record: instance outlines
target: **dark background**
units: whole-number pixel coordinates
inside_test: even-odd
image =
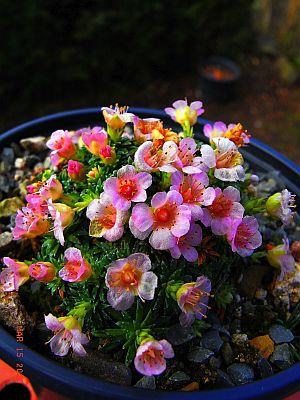
[[[298,148],[300,143],[299,122],[300,94],[298,80],[298,56],[295,44],[297,39],[287,33],[282,39],[282,27],[290,24],[289,28],[298,25],[298,20],[291,16],[295,1],[286,1],[286,6],[278,8],[275,1],[234,0],[147,1],[127,0],[110,2],[101,0],[28,0],[18,1],[0,0],[1,11],[0,16],[0,87],[1,109],[0,132],[21,122],[50,113],[76,108],[115,104],[160,108],[170,105],[175,99],[187,97],[191,101],[199,97],[204,103],[206,118],[228,122],[242,122],[254,137],[258,137],[274,146],[297,161],[299,156]],[[223,104],[206,101],[201,95],[199,84],[199,63],[210,55],[223,55],[239,63],[243,72],[236,100]],[[280,66],[281,58],[293,68],[288,75]]]

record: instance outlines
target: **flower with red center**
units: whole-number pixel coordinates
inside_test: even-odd
[[[294,270],[295,266],[295,260],[290,251],[289,240],[286,238],[283,239],[283,244],[275,246],[271,245],[267,245],[267,259],[270,265],[275,268],[280,270],[280,274],[278,278],[279,282],[283,280],[285,274]]]
[[[153,248],[160,250],[165,250],[170,249],[177,244],[177,239],[186,234],[190,230],[191,213],[190,209],[185,205],[182,205],[183,199],[181,194],[174,190],[172,190],[167,193],[163,192],[159,192],[154,195],[151,201],[151,207],[150,207],[144,203],[138,204],[133,207],[132,214],[129,224],[132,234],[139,239],[143,240],[151,233],[149,241]]]
[[[255,249],[261,246],[262,242],[262,237],[258,229],[259,225],[257,219],[252,216],[245,216],[244,218],[240,219],[233,220],[230,229],[228,230],[227,237],[228,241],[231,245],[233,252],[237,252],[240,256],[244,257],[249,256],[253,253]]]
[[[104,164],[110,164],[114,163],[116,159],[116,155],[115,151],[111,146],[107,145],[101,148],[99,152],[99,156]]]
[[[82,345],[88,343],[89,341],[86,335],[82,333],[80,324],[77,319],[71,316],[61,317],[57,318],[51,314],[45,315],[45,321],[46,327],[50,330],[54,332],[54,336],[49,340],[51,350],[55,355],[60,356],[66,356],[71,346],[73,350],[78,356],[86,356],[86,351]]]
[[[30,276],[35,279],[42,282],[46,283],[51,282],[54,278],[56,274],[56,272],[55,268],[53,264],[49,262],[37,262],[35,263],[30,265],[28,271]]]
[[[150,118],[142,119],[138,118],[140,117],[134,116],[133,120],[134,132],[134,137],[137,142],[141,144],[142,143],[146,141],[151,141],[152,139],[152,132],[154,129],[158,129],[162,127],[162,123],[159,119],[155,118]]]
[[[235,187],[229,186],[222,191],[219,187],[215,189],[215,197],[212,204],[207,207],[202,209],[203,213],[200,219],[201,221],[206,227],[211,226],[212,232],[216,235],[225,235],[231,227],[232,220],[242,219],[244,212],[244,207],[239,203],[240,199],[240,192]]]
[[[208,309],[208,303],[211,290],[211,283],[209,279],[204,276],[201,276],[197,278],[196,282],[185,283],[177,290],[176,294],[177,302],[182,312],[179,318],[180,323],[183,327],[187,327],[191,326],[195,319],[195,318],[201,320],[205,315]]]
[[[189,232],[185,235],[177,239],[177,244],[169,250],[173,258],[179,259],[181,255],[189,262],[195,262],[198,258],[198,253],[195,247],[201,244],[202,238],[202,230],[200,226],[192,222],[191,224]]]
[[[103,128],[99,127],[93,127],[95,128],[85,130],[82,134],[82,140],[86,148],[94,155],[100,157],[102,157],[101,152],[108,144],[108,136],[106,132]]]
[[[77,161],[73,160],[69,160],[68,162],[68,166],[67,170],[69,178],[74,181],[77,182],[81,182],[85,180],[86,178],[85,172],[85,168],[83,164]]]
[[[67,249],[64,253],[64,255],[66,262],[63,267],[59,272],[60,278],[68,282],[81,282],[89,278],[92,274],[92,270],[90,265],[82,256],[80,250],[73,247]]]
[[[185,175],[178,171],[173,173],[171,179],[172,185],[170,189],[178,191],[182,195],[183,199],[183,203],[189,207],[191,211],[192,219],[196,221],[200,219],[202,215],[202,210],[201,206],[207,206],[211,205],[215,198],[215,190],[211,187],[207,187],[209,184],[209,179],[206,173],[202,172],[198,174]]]
[[[136,355],[134,360],[134,364],[137,371],[142,374],[148,376],[159,375],[166,370],[166,359],[173,358],[174,356],[174,352],[172,347],[170,343],[164,339],[159,341],[155,340],[147,339],[143,341],[137,350]]]
[[[197,117],[201,115],[205,111],[202,107],[202,101],[194,101],[188,106],[187,100],[178,100],[173,103],[173,108],[171,107],[165,108],[165,112],[175,121],[182,125],[186,124],[188,122],[192,127],[197,121]]]
[[[50,214],[53,221],[53,230],[55,238],[59,241],[62,246],[64,245],[64,239],[63,230],[72,223],[75,214],[74,210],[70,207],[62,203],[52,203],[51,198],[48,202],[48,209]]]
[[[203,129],[205,136],[209,138],[212,145],[214,138],[223,137],[227,138],[233,142],[237,147],[241,147],[249,143],[250,134],[249,136],[243,128],[243,127],[240,123],[236,124],[229,124],[228,127],[223,122],[219,121],[212,124],[214,125],[209,124],[205,124]]]
[[[151,263],[150,259],[146,254],[140,253],[135,253],[124,259],[117,260],[108,265],[105,281],[106,285],[109,289],[107,295],[107,299],[109,303],[114,309],[122,311],[127,310],[133,304],[135,296],[139,296],[143,302],[145,300],[150,300],[154,299],[155,289],[157,286],[157,277],[151,270]]]
[[[135,154],[134,162],[137,169],[141,171],[152,172],[160,171],[165,172],[175,172],[176,168],[172,165],[177,159],[177,154],[178,148],[176,144],[172,141],[168,141],[163,144],[162,148],[158,147],[151,141],[147,141],[140,145]]]
[[[49,224],[47,220],[47,216],[44,214],[44,210],[39,206],[36,208],[30,205],[21,209],[17,210],[17,215],[15,221],[15,226],[12,233],[15,240],[22,238],[31,239],[44,234],[49,231]]]
[[[245,172],[242,166],[243,162],[243,158],[241,154],[238,150],[236,146],[233,142],[226,138],[214,138],[213,141],[216,147],[215,151],[210,145],[205,144],[201,146],[202,162],[204,162],[208,168],[214,168],[214,176],[218,179],[225,181],[244,181],[245,177]]]
[[[4,257],[3,262],[7,267],[0,274],[0,282],[3,286],[3,291],[18,291],[19,287],[25,283],[29,278],[28,265],[24,263],[8,257]]]
[[[90,218],[89,235],[95,237],[102,237],[111,242],[115,241],[121,238],[124,232],[124,224],[128,219],[128,212],[119,210],[114,207],[111,201],[111,197],[104,193],[100,194],[100,199],[95,199],[88,205],[86,215],[89,220]]]
[[[192,138],[188,137],[181,140],[179,146],[178,153],[178,157],[174,165],[178,169],[187,174],[193,174],[200,173],[204,170],[207,170],[207,166],[202,161],[201,157],[194,157],[194,155],[197,150],[197,146],[195,140]]]
[[[127,165],[118,170],[117,177],[112,177],[107,179],[104,183],[103,187],[105,193],[109,196],[114,207],[121,211],[125,211],[129,209],[131,205],[131,202],[143,202],[147,199],[147,195],[146,190],[152,183],[152,179],[151,175],[145,172],[137,172],[135,168],[131,165]]]
[[[53,150],[50,155],[51,162],[55,166],[59,165],[64,159],[69,159],[75,154],[76,150],[75,145],[72,140],[72,135],[67,131],[62,130],[58,130],[53,132],[50,139],[46,142],[47,147]]]

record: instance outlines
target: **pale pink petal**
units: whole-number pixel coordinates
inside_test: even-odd
[[[72,247],[69,247],[64,253],[64,257],[65,257],[67,261],[77,261],[82,260],[82,256],[80,250],[76,248]]]
[[[134,263],[135,266],[136,264],[136,268],[144,272],[149,271],[151,268],[151,261],[148,255],[147,255],[143,253],[135,253],[127,257],[128,262],[130,263]]]
[[[157,282],[158,278],[157,277],[152,271],[148,271],[143,274],[139,283],[138,288],[138,292],[141,298],[145,300],[151,300],[154,298],[155,290],[157,286]]]
[[[209,187],[203,191],[201,203],[204,206],[208,206],[212,204],[214,200],[216,195],[215,194],[215,189],[211,187]]]
[[[166,201],[169,203],[175,203],[177,205],[181,205],[183,201],[182,195],[177,191],[176,190],[172,190],[167,193]],[[156,207],[154,208],[158,208],[160,207]],[[153,198],[154,199],[155,195]]]
[[[150,228],[153,224],[153,215],[151,211],[150,207],[143,203],[134,206],[132,210],[132,221],[135,227],[140,231],[144,232]]]
[[[190,228],[191,212],[188,206],[184,205],[178,207],[178,209],[179,215],[177,216],[175,224],[171,227],[171,231],[174,236],[179,237],[180,237],[184,235],[188,232]]]
[[[181,252],[184,258],[189,262],[195,262],[198,258],[198,254],[197,250],[193,247],[189,245],[185,244],[184,243],[181,247]]]
[[[242,166],[241,165],[237,165],[237,166],[230,168],[225,168],[215,169],[214,176],[218,179],[225,181],[233,182],[240,181],[244,181],[245,179],[245,172]]]
[[[203,146],[202,144],[200,151],[201,149],[202,161],[210,168],[212,168],[216,166],[216,160],[215,153],[212,147],[208,145],[204,144]]]
[[[63,324],[54,316],[51,314],[46,315],[44,317],[46,326],[49,330],[56,331],[57,331],[64,328]]]
[[[123,235],[124,231],[124,229],[123,225],[121,225],[115,224],[114,227],[108,230],[104,233],[103,238],[104,238],[109,241],[112,242],[119,240]]]
[[[109,194],[117,192],[118,188],[118,178],[114,177],[110,177],[112,178],[109,178],[104,182],[103,187],[104,191]]]
[[[134,302],[134,298],[135,298],[134,294],[130,291],[122,291],[114,290],[110,289],[107,294],[107,299],[110,305],[115,309],[119,311],[124,311],[130,308]]]
[[[130,217],[129,222],[129,226],[130,230],[134,237],[135,237],[141,240],[145,240],[149,235],[152,231],[152,227],[143,232],[137,229],[135,225],[134,224],[132,217]]]
[[[53,336],[49,341],[51,350],[55,355],[60,356],[66,356],[70,348],[70,341],[66,340],[64,340],[63,334],[65,333],[63,332],[59,332],[59,333]]]
[[[172,347],[170,343],[164,339],[162,340],[159,341],[159,342],[162,347],[162,349],[164,353],[164,358],[168,358],[167,359],[175,357],[174,356],[174,352]]]
[[[118,178],[122,178],[123,177],[127,179],[134,178],[136,174],[136,169],[131,165],[125,165],[118,170],[117,175]]]
[[[176,238],[174,237],[169,229],[165,229],[161,228],[163,229],[158,229],[152,232],[152,233],[149,239],[149,242],[154,249],[161,250],[166,250],[171,248],[175,246],[176,244]]]
[[[228,198],[234,202],[239,202],[240,200],[240,193],[238,189],[231,186],[229,186],[223,190],[223,194]]]
[[[231,224],[231,220],[228,216],[228,218],[216,218],[211,221],[211,228],[212,232],[216,235],[224,235],[230,230]]]
[[[178,100],[174,102],[172,103],[174,104],[172,104],[175,109],[182,108],[186,107],[187,105],[187,101],[185,100]]]
[[[156,209],[162,207],[165,203],[167,199],[167,193],[165,192],[157,192],[152,198],[151,202],[151,206]]]
[[[178,245],[175,245],[175,246],[170,249],[169,248],[171,256],[176,259],[179,259],[181,255],[181,253],[180,249]]]
[[[144,189],[146,189],[151,186],[152,182],[152,177],[149,173],[143,172],[139,172],[135,177],[138,183],[138,186],[140,186]]]

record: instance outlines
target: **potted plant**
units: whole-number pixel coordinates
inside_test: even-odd
[[[276,190],[279,183],[266,174],[261,181],[244,167],[240,148],[249,143],[249,134],[239,125],[205,124],[204,132],[210,144],[202,144],[192,130],[203,110],[201,102],[179,101],[165,111],[181,126],[181,134],[162,125],[163,114],[152,110],[102,109],[108,126],[79,129],[97,118],[96,110],[84,110],[55,115],[29,123],[5,134],[1,140],[11,142],[38,132],[47,135],[60,124],[70,131],[55,131],[47,142],[51,164],[35,165],[26,185],[26,206],[18,210],[12,233],[22,246],[7,250],[1,280],[5,297],[13,295],[15,302],[22,300],[29,311],[37,310],[39,326],[32,324],[33,336],[25,336],[25,343],[52,358],[91,375],[102,374],[100,381],[65,368],[28,349],[24,364],[25,372],[32,380],[66,394],[72,388],[72,397],[137,398],[154,396],[150,391],[129,387],[130,384],[151,389],[157,386],[159,398],[200,398],[209,394],[210,398],[247,399],[270,393],[287,394],[299,385],[297,359],[297,342],[294,338],[298,329],[296,273],[294,257],[298,258],[298,243],[292,238],[296,228],[292,218],[292,196],[287,188],[271,193],[270,185]],[[274,167],[291,172],[292,165],[255,142],[243,151],[244,158],[250,161],[252,167],[265,173]],[[15,341],[2,329],[1,356],[12,365],[15,360]],[[283,182],[295,193],[300,170],[294,167],[293,176],[284,177]],[[293,248],[289,248],[282,226],[293,240]],[[276,292],[287,295],[275,304]],[[126,122],[133,122],[133,130],[125,129]],[[126,387],[104,382],[103,379],[121,383]],[[51,353],[43,343],[50,340]],[[194,391],[182,394],[173,390]],[[154,115],[156,119],[142,118]]]

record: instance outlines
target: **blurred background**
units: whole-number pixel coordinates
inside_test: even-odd
[[[0,132],[33,118],[60,111],[83,107],[95,107],[117,103],[121,105],[161,108],[170,105],[174,100],[186,97],[191,101],[197,99],[203,100],[206,112],[203,117],[214,121],[241,122],[252,136],[260,139],[299,163],[300,151],[300,0],[175,0],[153,0],[149,1],[127,0],[110,2],[102,0],[27,0],[22,1],[0,0],[1,9],[0,18],[0,91],[1,107]],[[212,55],[223,58],[211,59]]]

